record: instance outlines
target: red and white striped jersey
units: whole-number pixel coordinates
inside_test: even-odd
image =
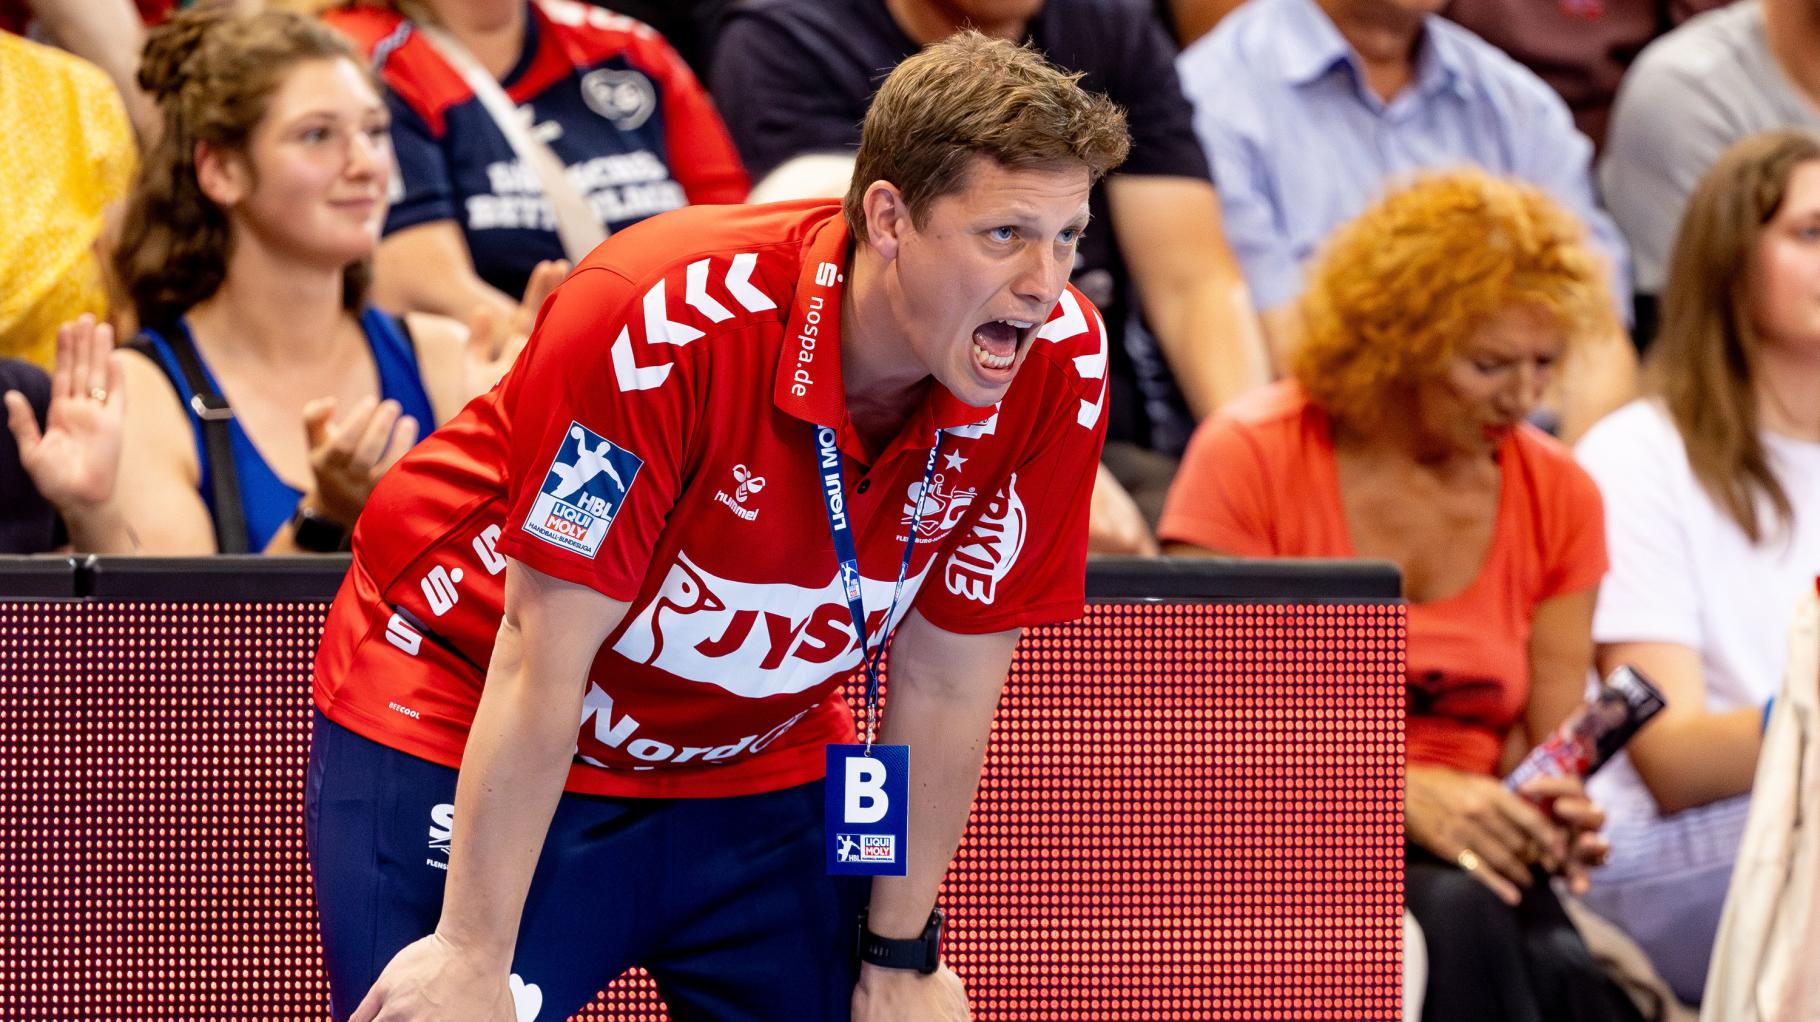
[[[998,406],[970,408],[937,384],[898,436],[881,451],[868,451],[847,418],[840,363],[840,308],[850,239],[837,202],[819,201],[749,207],[694,207],[657,217],[618,233],[579,267],[546,304],[529,346],[502,382],[413,449],[379,484],[356,528],[354,564],[333,607],[315,668],[315,700],[327,717],[380,743],[444,764],[458,766],[502,613],[506,558],[630,603],[629,614],[593,657],[568,790],[613,795],[702,798],[774,790],[819,778],[826,744],[854,736],[840,685],[861,657],[838,577],[812,437],[816,424],[837,428],[872,640],[878,642],[935,431],[946,430],[894,627],[912,605],[940,629],[978,634],[1065,620],[1081,613],[1089,498],[1105,424],[1106,343],[1098,314],[1076,291],[1065,292]]]

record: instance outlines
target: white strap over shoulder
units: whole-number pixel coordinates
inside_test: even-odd
[[[607,237],[607,231],[590,204],[570,180],[560,159],[544,144],[532,136],[526,120],[496,80],[454,35],[434,21],[416,2],[400,2],[399,8],[413,23],[414,27],[437,51],[440,56],[463,77],[521,161],[535,175],[554,213],[556,229],[570,264],[578,263]]]

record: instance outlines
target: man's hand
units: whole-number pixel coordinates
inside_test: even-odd
[[[1161,551],[1137,503],[1104,465],[1099,464],[1091,498],[1089,529],[1089,551],[1095,553],[1157,556]]]
[[[352,1015],[349,1022],[515,1022],[516,1016],[509,988],[509,966],[492,957],[463,951],[435,932],[398,951]]]
[[[939,965],[935,974],[925,975],[911,970],[887,968],[863,964],[852,1002],[852,1022],[970,1022],[971,1018],[963,982],[944,964]]]

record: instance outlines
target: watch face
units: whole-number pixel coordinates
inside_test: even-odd
[[[305,511],[300,511],[293,524],[293,541],[296,546],[303,550],[328,553],[339,551],[348,536],[348,530],[338,523]]]

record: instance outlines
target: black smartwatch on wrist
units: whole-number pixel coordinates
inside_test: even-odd
[[[324,553],[338,552],[344,549],[349,536],[349,529],[339,522],[321,515],[301,501],[295,510],[292,520],[294,545],[302,550]]]
[[[932,912],[921,936],[907,939],[896,939],[881,937],[870,930],[868,924],[868,910],[862,909],[859,919],[857,953],[860,962],[883,967],[916,971],[924,975],[934,974],[940,964],[940,937],[944,919],[943,914],[938,908]]]

